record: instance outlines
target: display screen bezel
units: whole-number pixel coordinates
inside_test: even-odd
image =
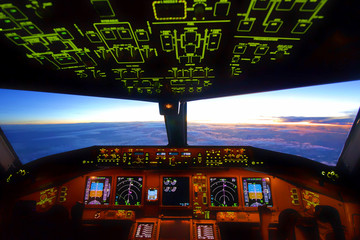
[[[83,199],[85,207],[104,207],[108,206],[112,204],[112,200],[113,190],[112,191],[113,185],[113,176],[96,176],[92,175],[90,176],[86,176],[85,180],[84,191]],[[107,196],[107,201],[106,203],[98,204],[89,204],[88,200],[85,199],[87,194],[87,185],[90,178],[108,178],[110,186],[109,189],[110,192],[108,198]],[[90,195],[90,191],[91,187],[90,185],[89,193]],[[105,185],[103,190],[104,192],[105,187]]]
[[[233,210],[241,208],[243,204],[242,195],[240,194],[242,189],[240,185],[239,184],[239,177],[235,176],[228,176],[224,177],[223,175],[210,175],[212,176],[208,176],[207,183],[208,181],[208,206],[212,209],[218,209],[220,210],[231,209]],[[211,203],[211,184],[210,179],[212,178],[235,178],[236,180],[237,187],[238,201],[238,206],[212,206]]]
[[[192,194],[193,188],[191,182],[191,177],[188,175],[161,175],[160,177],[161,185],[161,189],[159,190],[160,196],[159,202],[160,200],[160,206],[163,208],[184,208],[182,209],[191,208],[192,206]],[[164,178],[188,178],[189,183],[189,187],[188,191],[189,195],[189,204],[188,206],[174,205],[164,205],[163,203],[164,193],[163,195],[164,182]]]
[[[114,206],[131,207],[140,207],[144,205],[144,197],[145,183],[145,179],[143,175],[121,175],[117,176],[116,176],[114,180],[114,191],[113,196],[114,194],[113,200],[113,204]],[[125,205],[115,204],[116,202],[117,187],[118,179],[120,177],[141,177],[142,179],[142,188],[141,195],[140,199],[141,199],[140,205]]]
[[[263,179],[268,179],[268,184],[270,189],[271,199],[271,205],[267,205],[268,208],[272,209],[274,206],[274,198],[271,185],[272,185],[272,181],[270,177],[268,176],[250,176],[248,177],[242,177],[241,180],[242,195],[243,201],[243,205],[244,209],[249,210],[255,209],[256,211],[258,208],[258,206],[246,206],[245,198],[244,183],[244,179],[259,178],[260,178],[262,182]]]

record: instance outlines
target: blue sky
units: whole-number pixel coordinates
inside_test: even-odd
[[[356,113],[360,105],[360,80],[348,82],[308,87],[286,90],[212,99],[190,102],[188,106],[188,122],[222,123],[252,123],[269,124],[284,123],[288,117],[302,117],[302,123],[306,122],[306,118],[332,117],[337,118],[343,118]],[[0,111],[0,124],[18,124],[65,123],[94,122],[119,122],[142,121],[163,121],[163,117],[159,115],[158,104],[131,100],[123,100],[93,97],[14,90],[0,89],[0,100],[2,104]],[[289,123],[296,123],[293,118]]]

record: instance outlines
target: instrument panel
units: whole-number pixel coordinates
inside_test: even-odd
[[[142,185],[147,180],[142,176],[87,176],[85,185],[84,204],[89,207],[96,205],[136,206],[143,206],[150,202],[161,200],[159,203],[161,207],[188,207],[194,205],[190,202],[193,191],[195,199],[202,193],[202,204],[210,208],[214,207],[219,208],[236,208],[240,206],[247,207],[256,207],[265,205],[269,207],[273,206],[273,201],[271,191],[270,177],[241,178],[241,176],[237,177],[228,177],[224,176],[218,177],[208,177],[200,173],[194,176],[186,176],[164,175],[160,176],[160,187],[149,185]],[[203,179],[202,184],[198,184],[196,181],[199,176]],[[145,192],[143,189],[149,189]],[[114,179],[114,184],[111,180]]]
[[[72,214],[75,208],[81,209],[78,218],[82,227],[91,229],[111,223],[117,226],[131,226],[123,233],[130,239],[171,239],[176,232],[178,239],[231,239],[230,230],[226,227],[235,225],[236,232],[252,239],[253,234],[257,234],[270,226],[280,226],[295,214],[304,220],[307,233],[312,234],[308,239],[312,239],[317,233],[316,226],[311,224],[316,220],[319,209],[324,206],[330,206],[338,215],[342,223],[346,223],[345,203],[340,199],[327,195],[328,188],[334,186],[314,184],[315,177],[293,181],[290,177],[260,171],[255,167],[257,162],[267,164],[267,159],[261,157],[256,148],[242,147],[200,147],[178,148],[154,147],[132,147],[92,147],[79,154],[72,153],[79,161],[82,170],[72,178],[65,174],[56,184],[46,187],[51,181],[37,183],[43,188],[18,199],[22,201],[36,201],[36,211],[42,213],[51,213],[51,209],[60,205]],[[87,236],[92,240],[91,230]]]

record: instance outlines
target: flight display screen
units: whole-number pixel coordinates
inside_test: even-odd
[[[212,224],[197,224],[196,227],[197,235],[197,239],[200,240],[210,240],[215,239],[214,235],[214,231],[213,226]]]
[[[237,179],[235,178],[217,177],[211,177],[210,180],[210,192],[211,206],[228,207],[235,207],[239,206],[238,189],[237,183]]]
[[[154,223],[139,223],[136,230],[135,237],[137,239],[151,239],[152,237],[153,230],[154,226]]]
[[[245,207],[256,207],[264,205],[271,207],[273,206],[272,199],[270,185],[270,179],[268,178],[243,178],[243,187],[244,197]]]
[[[142,193],[143,181],[143,177],[135,176],[137,177],[120,176],[122,177],[117,177],[116,190],[115,201],[115,205],[122,205],[137,206],[141,205]]]
[[[88,205],[108,205],[109,203],[110,198],[111,182],[111,177],[87,177],[86,184],[84,203]]]
[[[169,206],[189,206],[189,178],[187,177],[163,177],[162,203],[162,205]]]

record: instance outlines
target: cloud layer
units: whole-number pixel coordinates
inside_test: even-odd
[[[188,145],[237,145],[250,146],[297,155],[330,165],[335,165],[340,154],[350,128],[349,119],[343,119],[342,124],[336,125],[290,125],[286,124],[272,125],[228,124],[202,124],[188,123]],[[5,133],[22,162],[26,163],[45,156],[95,145],[168,145],[164,123],[152,122],[145,123],[137,122],[130,123],[90,123],[68,124],[34,125],[6,125],[2,126]],[[287,117],[282,119],[286,122],[310,121],[304,118]],[[331,119],[315,118],[313,122],[330,123]]]

